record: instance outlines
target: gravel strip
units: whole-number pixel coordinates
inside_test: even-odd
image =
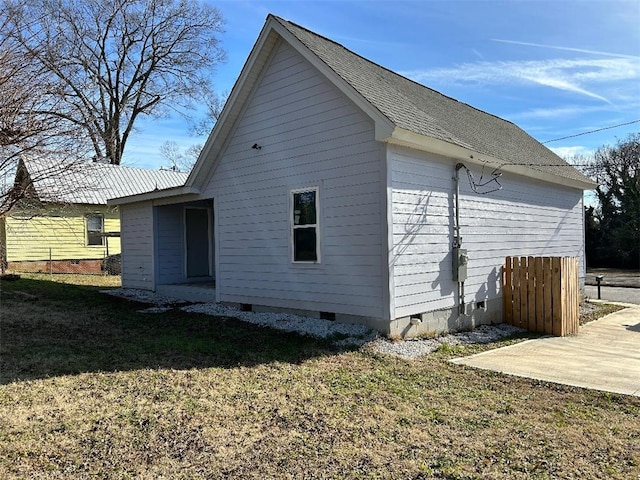
[[[432,353],[444,345],[461,345],[479,343],[489,343],[511,335],[524,332],[522,329],[506,324],[480,326],[472,331],[449,334],[427,339],[413,339],[394,341],[381,337],[379,333],[363,325],[348,324],[284,313],[244,312],[235,308],[211,303],[184,304],[189,303],[146,291],[122,288],[113,290],[105,290],[100,292],[107,294],[150,304],[154,306],[139,311],[145,313],[163,313],[176,306],[182,311],[236,318],[242,321],[279,330],[331,340],[334,345],[345,347],[359,346],[367,344],[376,352],[412,359]]]
[[[302,334],[324,339],[333,338],[335,343],[345,345],[361,345],[376,338],[378,333],[363,325],[347,324],[315,318],[283,313],[246,312],[233,308],[216,304],[203,303],[186,306],[180,309],[184,311],[238,318],[246,322],[289,332],[296,332]]]
[[[373,349],[378,352],[398,356],[403,358],[414,359],[431,353],[437,350],[444,345],[451,345],[484,344],[493,342],[506,337],[526,331],[514,326],[506,324],[499,324],[497,325],[481,325],[472,331],[447,334],[432,338],[426,339],[410,339],[399,341],[393,341],[386,338],[379,338],[374,341],[372,345]]]

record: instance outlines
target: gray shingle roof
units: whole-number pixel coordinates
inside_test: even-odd
[[[21,160],[33,184],[37,197],[44,202],[51,202],[98,205],[106,205],[108,199],[138,194],[168,188],[182,186],[188,177],[187,173],[176,172],[168,170],[151,170],[84,161],[70,162],[62,162],[54,160],[32,159]]]
[[[406,78],[374,63],[352,52],[341,45],[284,19],[274,17],[279,23],[340,77],[349,84],[368,102],[399,128],[440,140],[501,160],[506,164],[519,165],[569,179],[591,182],[585,176],[513,123],[465,104]]]

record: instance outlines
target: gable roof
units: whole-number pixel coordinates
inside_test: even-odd
[[[230,134],[274,50],[281,41],[287,42],[370,117],[374,120],[376,140],[401,145],[449,157],[459,162],[487,166],[541,180],[580,189],[593,189],[596,184],[591,180],[513,123],[451,98],[391,71],[364,58],[341,45],[294,23],[269,14],[218,119],[184,185],[175,189],[138,195],[131,198],[119,198],[108,203],[116,205],[157,198],[199,194],[213,170]]]
[[[281,39],[289,43],[370,116],[376,122],[376,140],[403,145],[451,157],[460,161],[484,165],[551,182],[586,189],[594,188],[595,183],[513,123],[454,99],[404,77],[362,57],[339,44],[294,23],[269,14],[257,41],[231,93],[220,118],[205,145],[198,161],[192,170],[187,185],[201,186],[213,167],[210,159],[222,151],[224,140],[230,132],[272,51]]]
[[[182,186],[188,178],[188,174],[169,170],[152,170],[85,161],[70,162],[47,159],[20,159],[15,181],[22,182],[31,195],[44,202],[101,205],[106,205],[108,199],[119,197],[135,195],[153,191]]]
[[[570,180],[592,183],[587,177],[513,123],[451,98],[378,65],[354,53],[339,44],[286,20],[274,16],[274,19],[353,88],[397,127],[412,133],[442,141],[503,162],[507,165],[515,165],[541,171]]]

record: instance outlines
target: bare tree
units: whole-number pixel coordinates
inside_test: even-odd
[[[215,92],[211,92],[202,99],[202,102],[206,109],[204,117],[195,122],[193,122],[190,129],[193,135],[204,136],[208,135],[219,118],[225,105],[229,95],[229,91],[227,91],[220,95]]]
[[[4,274],[6,263],[6,233],[5,218],[17,206],[23,211],[35,216],[40,211],[38,199],[34,194],[34,183],[48,177],[54,178],[79,162],[87,154],[77,149],[83,143],[77,141],[78,135],[74,128],[65,130],[55,117],[42,113],[43,107],[49,101],[41,96],[46,87],[38,69],[15,54],[10,41],[5,38],[0,39],[0,274]],[[47,158],[56,158],[52,167],[25,175],[22,166],[26,158],[32,159]],[[6,27],[0,23],[0,28]]]
[[[228,91],[220,95],[215,92],[210,92],[201,100],[205,108],[204,116],[199,118],[197,121],[192,121],[190,125],[190,132],[196,136],[203,136],[208,135],[218,120],[228,98],[229,92]],[[170,169],[177,171],[190,171],[197,160],[203,147],[201,144],[194,144],[182,150],[175,141],[166,141],[160,147],[160,154],[168,163]]]
[[[173,110],[184,114],[193,107],[193,100],[211,97],[211,76],[215,68],[225,58],[217,37],[222,30],[223,21],[219,10],[192,0],[117,0],[106,2],[98,0],[1,0],[5,19],[11,27],[4,35],[10,35],[19,55],[38,68],[47,79],[47,88],[42,92],[48,103],[39,112],[55,116],[60,122],[77,126],[85,132],[97,159],[105,159],[113,164],[120,164],[126,144],[140,116],[162,116]]]
[[[61,123],[56,117],[45,112],[52,106],[56,107],[44,93],[50,86],[47,82],[47,78],[38,67],[27,61],[16,52],[16,46],[9,36],[0,36],[0,220],[28,193],[29,183],[15,181],[18,164],[21,158],[36,159],[40,157],[57,158],[68,167],[70,158],[76,161],[87,154],[80,149],[79,134],[75,125]],[[4,22],[0,21],[0,31],[7,33],[9,26],[4,18]],[[54,175],[59,172],[47,172]]]
[[[169,170],[184,172],[189,172],[197,160],[201,150],[202,150],[202,145],[192,145],[186,148],[180,148],[175,141],[166,141],[159,148],[161,156],[167,161]]]

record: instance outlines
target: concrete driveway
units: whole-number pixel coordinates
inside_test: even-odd
[[[574,386],[629,395],[640,396],[640,306],[632,306],[581,327],[578,335],[567,337],[545,337],[524,342],[471,356],[452,360],[453,363],[524,377]]]

